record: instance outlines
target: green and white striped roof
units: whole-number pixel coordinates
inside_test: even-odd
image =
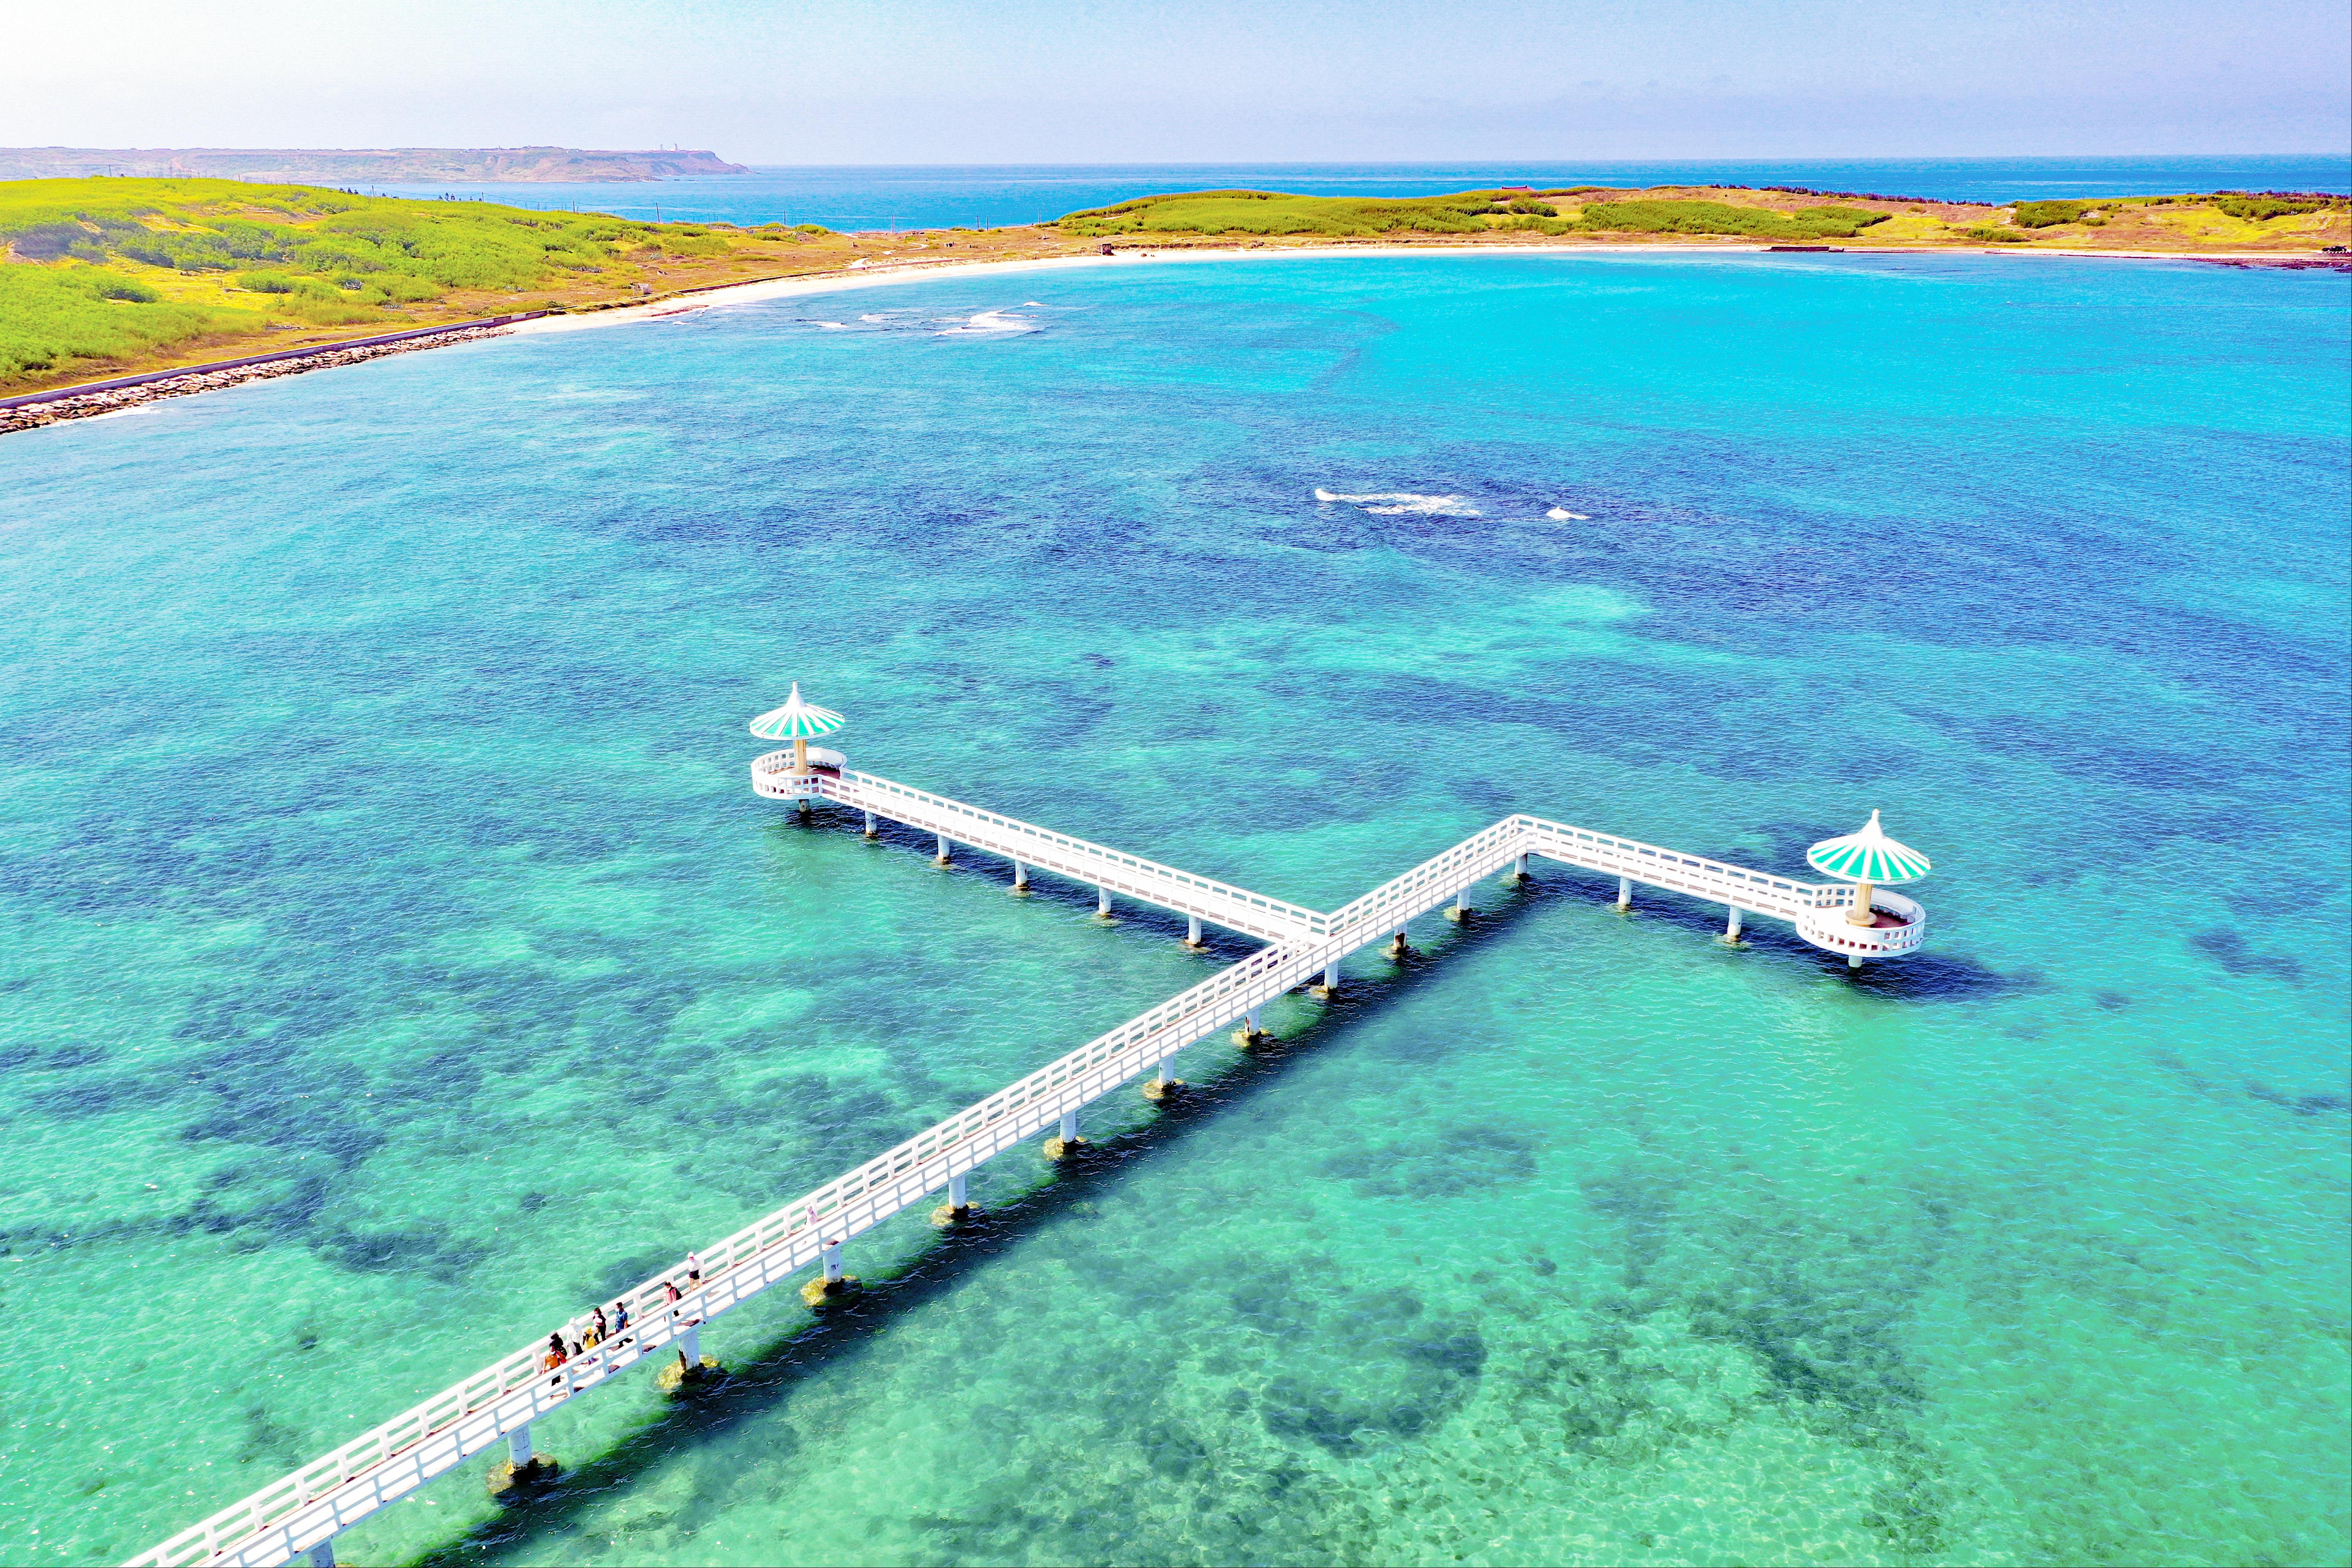
[[[1822,841],[1810,847],[1806,858],[1815,869],[1841,879],[1883,884],[1913,880],[1926,877],[1931,868],[1928,858],[1891,839],[1881,830],[1879,811],[1874,810],[1866,826],[1854,834]]]
[[[805,739],[826,735],[843,728],[846,721],[840,712],[803,702],[797,681],[793,683],[786,704],[751,721],[749,728],[753,736],[772,740]]]

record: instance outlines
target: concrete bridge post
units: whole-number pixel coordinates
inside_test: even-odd
[[[1076,1157],[1086,1146],[1085,1141],[1078,1136],[1077,1117],[1076,1111],[1066,1111],[1061,1116],[1056,1135],[1048,1139],[1044,1147],[1045,1157],[1049,1161],[1057,1163]]]
[[[972,1212],[968,1192],[968,1172],[951,1176],[949,1185],[947,1200],[933,1210],[930,1219],[932,1224],[940,1229],[949,1229],[969,1219]]]

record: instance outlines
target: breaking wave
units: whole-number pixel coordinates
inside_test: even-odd
[[[1591,521],[1590,515],[1578,513],[1555,505],[1545,514],[1548,519],[1555,521]]]
[[[980,311],[960,322],[942,329],[937,335],[1011,335],[1038,331],[1037,323],[1033,320],[1013,315],[1004,310],[991,310]]]
[[[1463,497],[1398,492],[1355,494],[1338,493],[1318,487],[1313,495],[1320,502],[1342,502],[1359,506],[1371,515],[1433,515],[1475,518],[1482,514]]]

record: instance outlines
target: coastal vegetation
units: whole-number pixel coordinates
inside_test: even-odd
[[[2019,228],[2041,228],[2078,220],[2087,212],[2095,210],[2099,204],[2077,200],[2040,200],[2017,203],[2014,209],[2013,221]]]
[[[1423,197],[1327,197],[1243,189],[1171,193],[1072,214],[1054,223],[999,229],[842,235],[812,224],[650,223],[591,213],[540,211],[487,202],[373,197],[322,186],[200,179],[0,180],[0,395],[530,310],[589,310],[656,300],[731,283],[834,274],[856,267],[1068,257],[1112,248],[1390,243],[1411,245],[1706,245],[1856,241],[1879,248],[1984,247],[2292,255],[2352,244],[2352,201],[2326,195],[2257,193],[2023,202],[2006,207],[1796,190],[1724,187],[1497,187]]]
[[[1746,236],[1776,240],[1811,240],[1853,237],[1865,227],[1888,221],[1891,213],[1843,205],[1806,206],[1789,211],[1703,200],[1592,201],[1583,206],[1575,226],[1589,232],[1654,234],[1674,233]]]
[[[1499,189],[1408,199],[1312,196],[1245,190],[1213,191],[1145,197],[1066,216],[1057,225],[1066,232],[1093,237],[1141,234],[1375,237],[1419,234],[1469,235],[1494,232],[1727,235],[1797,240],[1851,237],[1889,215],[1851,206],[1809,205],[1788,211],[1759,205],[1734,205],[1718,200],[1664,199],[1585,187],[1553,191]]]
[[[1055,226],[1065,235],[1098,241],[1149,238],[1163,243],[1251,237],[1258,240],[1522,241],[1534,237],[1663,242],[1741,239],[1791,243],[1864,238],[1873,245],[2055,246],[2175,251],[2221,243],[2260,248],[2316,248],[2352,238],[2343,197],[2243,194],[2024,202],[2011,208],[1777,188],[1665,187],[1637,191],[1580,186],[1557,189],[1502,188],[1401,199],[1225,190],[1153,195],[1067,215]]]
[[[2259,222],[2281,216],[2328,211],[2341,211],[2352,205],[2352,200],[2336,196],[2287,196],[2224,192],[2214,198],[2215,208],[2228,216],[2249,221]]]
[[[488,203],[370,197],[337,189],[211,180],[103,179],[0,181],[0,392],[526,310],[601,308],[716,284],[838,268],[863,255],[898,249],[804,224],[740,229],[715,224],[653,224],[589,213],[541,212]]]
[[[1219,190],[1144,197],[1065,216],[1055,226],[1064,233],[1092,238],[1140,233],[1355,237],[1405,234],[1464,235],[1486,232],[1492,218],[1538,225],[1559,217],[1558,208],[1528,191],[1475,191],[1423,198],[1322,197],[1247,190]]]

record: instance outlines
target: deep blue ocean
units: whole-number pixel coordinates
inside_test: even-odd
[[[2074,195],[2179,194],[2224,189],[2352,191],[2352,157],[2322,154],[2295,156],[1528,163],[1437,164],[1231,164],[759,167],[747,175],[636,183],[370,186],[386,195],[428,197],[451,195],[533,207],[607,212],[635,218],[728,222],[744,226],[780,221],[812,223],[842,231],[1002,226],[1038,222],[1146,195],[1193,189],[1255,188],[1327,195],[1422,195],[1510,184],[1646,185],[1661,184],[1789,185],[1825,191],[1993,203]]]
[[[1087,1116],[1101,1158],[1065,1173],[1016,1149],[975,1179],[988,1225],[946,1243],[914,1212],[851,1248],[863,1300],[820,1323],[785,1289],[704,1332],[732,1381],[675,1405],[641,1375],[538,1425],[567,1479],[528,1507],[492,1501],[478,1460],[345,1536],[341,1561],[375,1563],[2323,1563],[2352,1556],[2352,1151],[2347,1151],[2347,537],[2352,282],[2340,274],[2029,257],[1492,254],[1142,263],[953,276],[441,350],[261,383],[0,439],[0,1300],[20,1330],[0,1369],[0,1561],[116,1562],[1234,959],[1143,910],[1099,925],[1084,888],[1009,899],[1006,866],[784,813],[748,791],[746,723],[790,687],[845,712],[852,764],[1327,909],[1515,809],[1801,875],[1803,847],[1868,816],[1933,858],[1927,951],[1857,975],[1762,919],[1731,949],[1713,911],[1553,868],[1415,928],[1412,963],[1359,955],[1337,1003],[1281,999],[1263,1057],[1210,1041],[1177,1064],[1198,1092],[1169,1112],[1124,1091]]]

